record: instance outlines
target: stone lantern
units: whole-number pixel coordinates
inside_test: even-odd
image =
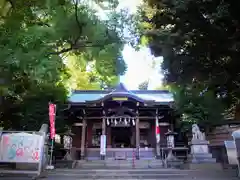
[[[175,135],[177,135],[177,133],[175,132],[173,132],[169,130],[166,134],[165,132],[165,134],[167,138],[167,147],[170,148],[174,148],[175,146]]]
[[[174,165],[177,160],[177,159],[173,154],[173,148],[175,148],[175,135],[177,135],[177,133],[175,132],[173,132],[169,130],[166,134],[165,132],[165,134],[167,138],[167,143],[168,153],[166,159],[166,165],[169,166],[174,166]]]
[[[63,144],[64,148],[67,152],[65,156],[65,159],[69,160],[76,159],[76,149],[75,151],[72,147],[72,136],[76,135],[72,133],[71,130],[72,129],[68,129],[63,135]]]

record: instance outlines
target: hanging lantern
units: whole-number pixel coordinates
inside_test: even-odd
[[[111,118],[111,124],[113,124],[113,118]]]
[[[124,118],[124,122],[126,126],[128,123],[126,118]]]
[[[132,121],[133,126],[135,126],[135,120],[133,118]]]
[[[122,119],[122,118],[119,118],[119,122],[121,125]]]
[[[107,120],[107,124],[109,127],[110,123],[108,117]]]
[[[117,124],[117,122],[116,117],[114,121],[115,127]]]

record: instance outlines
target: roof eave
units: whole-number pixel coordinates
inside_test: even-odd
[[[133,94],[127,93],[110,93],[105,96],[96,100],[90,101],[86,101],[86,103],[100,103],[106,101],[108,99],[115,97],[126,97],[135,99],[138,102],[143,103],[154,102],[154,99],[153,101],[145,100]]]

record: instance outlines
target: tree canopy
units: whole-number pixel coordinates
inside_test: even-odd
[[[141,43],[147,44],[153,52],[155,56],[164,56],[162,66],[164,73],[166,84],[174,84],[181,92],[184,88],[185,93],[191,89],[191,96],[195,94],[193,99],[205,99],[200,95],[204,92],[207,96],[209,98],[229,106],[239,103],[240,96],[239,85],[240,81],[239,76],[240,70],[238,69],[239,63],[238,59],[240,55],[239,37],[240,19],[238,15],[238,8],[240,2],[236,1],[202,0],[185,0],[187,1],[172,0],[168,1],[164,0],[146,0],[140,11],[141,17],[140,31],[141,33]],[[219,110],[219,114],[223,111]],[[209,97],[210,93],[212,98]],[[213,109],[213,105],[210,109]],[[202,104],[206,107],[204,103]]]
[[[4,0],[0,0],[0,43],[1,49],[0,60],[0,85],[1,99],[0,110],[1,114],[0,118],[2,126],[6,128],[23,129],[35,129],[39,128],[40,124],[48,121],[48,101],[57,103],[59,112],[56,122],[59,129],[62,119],[60,116],[63,104],[66,99],[70,89],[74,88],[87,89],[98,89],[116,82],[119,76],[125,72],[126,66],[122,58],[121,52],[125,42],[121,24],[124,18],[116,12],[109,13],[107,19],[102,20],[97,17],[96,12],[92,7],[79,1],[61,0],[45,0],[41,1],[31,0],[20,0],[16,1]]]
[[[199,83],[204,84],[203,89],[207,88],[213,90],[215,94],[221,95],[231,101],[235,101],[240,98],[239,89],[238,67],[239,47],[239,41],[237,37],[239,36],[239,18],[238,13],[239,1],[226,1],[210,0],[206,1],[200,0],[196,1],[192,0],[184,1],[173,0],[169,1],[160,0],[160,1],[149,0],[141,12],[143,22],[141,25],[143,38],[147,39],[152,52],[157,56],[164,56],[163,66],[165,77],[168,82],[172,82],[180,84],[184,84]]]
[[[207,128],[212,126],[219,125],[223,123],[225,112],[225,107],[221,100],[216,98],[214,93],[210,91],[208,91],[202,92],[198,90],[201,88],[193,88],[190,86],[176,86],[170,85],[170,90],[173,94],[175,102],[175,107],[177,111],[178,112],[176,113],[181,115],[180,123],[183,131],[188,130],[189,126],[190,128],[193,123],[196,123],[203,128]]]
[[[148,89],[149,81],[147,80],[139,84],[138,89],[141,90],[147,90]]]

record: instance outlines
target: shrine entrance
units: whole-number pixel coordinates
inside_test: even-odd
[[[173,114],[174,110],[172,109],[173,95],[167,91],[141,91],[143,90],[131,91],[127,90],[125,86],[121,83],[113,90],[86,90],[78,90],[74,91],[69,99],[69,107],[64,111],[72,122],[73,127],[73,146],[80,151],[80,155],[81,159],[95,159],[104,158],[127,159],[136,156],[136,159],[147,158],[161,157],[160,146],[160,141],[164,143],[166,139],[163,128],[173,130]],[[167,127],[161,127],[161,138],[159,139],[157,128],[159,129],[159,123],[167,123]]]
[[[131,132],[132,128],[130,127],[112,127],[111,132],[112,130],[112,138],[111,136],[112,140],[112,147],[115,148],[128,148],[132,147],[132,130]]]

